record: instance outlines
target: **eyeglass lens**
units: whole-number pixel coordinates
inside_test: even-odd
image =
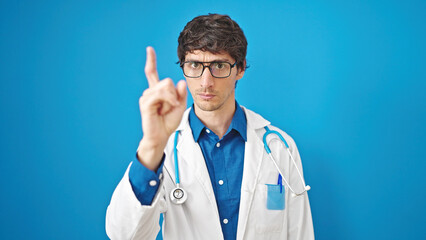
[[[231,64],[226,62],[213,62],[208,65],[203,65],[203,63],[199,62],[186,62],[183,64],[183,68],[184,74],[188,77],[199,77],[202,75],[205,68],[209,68],[211,73],[213,77],[227,77],[230,75],[231,71]]]

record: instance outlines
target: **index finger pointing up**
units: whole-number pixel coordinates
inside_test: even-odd
[[[155,85],[155,84],[159,82],[159,78],[157,70],[156,61],[156,57],[154,49],[151,47],[147,47],[146,52],[147,50],[147,55],[145,69],[145,73],[148,81],[149,87],[151,87]]]

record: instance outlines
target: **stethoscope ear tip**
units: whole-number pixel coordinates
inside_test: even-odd
[[[312,188],[308,185],[307,185],[303,188],[306,189],[302,192],[298,194],[297,194],[293,192],[291,192],[291,197],[296,197],[301,195],[310,190]]]

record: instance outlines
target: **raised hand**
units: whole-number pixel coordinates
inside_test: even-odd
[[[186,82],[182,79],[175,87],[170,77],[160,81],[158,75],[156,64],[156,56],[153,47],[147,47],[147,56],[145,68],[145,72],[149,86],[140,98],[139,103],[142,120],[143,137],[138,148],[138,156],[139,160],[143,165],[152,170],[156,170],[160,164],[164,149],[171,134],[175,131],[179,124],[186,107],[187,92],[186,87]]]

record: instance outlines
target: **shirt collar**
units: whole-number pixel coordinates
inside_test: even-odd
[[[245,114],[238,103],[236,101],[236,110],[233,117],[232,121],[225,135],[226,135],[233,129],[237,131],[246,142],[247,140],[247,122]],[[194,110],[194,106],[192,106],[192,107],[189,114],[189,123],[192,130],[192,133],[195,141],[198,142],[201,133],[206,127],[196,115]]]

